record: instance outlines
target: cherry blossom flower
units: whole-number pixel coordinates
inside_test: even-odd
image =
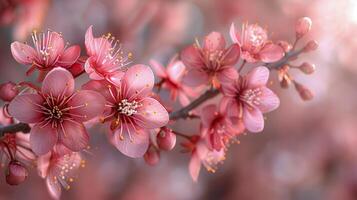
[[[240,78],[234,81],[231,84],[227,84],[222,87],[222,91],[224,96],[221,102],[221,110],[228,110],[229,115],[232,115],[238,117],[238,123],[243,123],[248,130],[252,132],[259,132],[263,130],[264,126],[264,122],[263,113],[266,113],[276,109],[279,106],[280,102],[279,98],[269,89],[266,86],[269,76],[269,70],[265,67],[261,66],[255,68],[249,72],[246,76]]]
[[[183,76],[184,76],[186,72],[186,68],[184,64],[180,61],[179,61],[174,58],[173,58],[165,69],[161,64],[154,60],[150,60],[151,66],[154,70],[157,76],[161,78],[160,85],[159,84],[160,89],[162,87],[168,89],[170,92],[170,97],[172,101],[175,101],[178,96],[180,103],[184,106],[189,105],[190,101],[188,97],[193,97],[197,96],[197,92],[183,82]]]
[[[89,137],[85,128],[82,123],[89,120],[102,113],[105,105],[105,99],[98,93],[90,90],[74,91],[74,79],[70,72],[63,68],[55,68],[48,73],[43,82],[41,90],[34,94],[25,93],[17,96],[10,103],[8,108],[10,115],[14,117],[21,122],[33,124],[30,134],[30,140],[31,148],[36,154],[41,155],[45,154],[51,150],[57,143],[61,144],[73,151],[79,151],[88,146]]]
[[[63,156],[55,151],[53,151],[39,157],[37,161],[38,172],[40,176],[45,179],[47,188],[52,198],[56,199],[60,198],[62,192],[62,188],[68,190],[70,189],[70,185],[75,179],[76,174],[80,168],[85,166],[85,160],[82,160],[81,155],[77,152],[72,152]]]
[[[101,80],[105,79],[109,81],[115,85],[116,79],[121,79],[124,74],[125,68],[130,62],[129,60],[131,57],[131,52],[126,56],[119,41],[112,37],[110,33],[104,36],[97,38],[93,36],[92,26],[90,26],[87,31],[85,37],[85,44],[88,56],[89,56],[85,64],[85,69],[91,79],[96,80]]]
[[[74,45],[68,48],[67,49],[61,34],[59,33],[48,30],[47,32],[37,33],[35,30],[32,34],[32,37],[34,48],[26,44],[19,42],[13,42],[11,45],[11,51],[13,56],[17,62],[26,65],[31,65],[30,69],[27,71],[27,75],[31,74],[36,68],[40,71],[40,75],[39,80],[42,80],[45,74],[52,69],[56,67],[61,67],[68,68],[76,62],[80,55],[80,48],[78,45]]]
[[[11,101],[17,94],[18,96],[19,91],[16,84],[10,81],[9,82],[1,84],[0,85],[0,99],[4,101]]]
[[[226,48],[226,43],[224,38],[222,34],[217,32],[213,32],[205,37],[204,43],[202,48],[198,43],[196,45],[192,45],[183,50],[181,54],[181,59],[188,69],[188,73],[185,77],[185,81],[191,86],[196,86],[208,83],[212,84],[216,87],[219,87],[220,84],[228,82],[237,78],[238,75],[236,71],[233,66],[238,61],[240,54],[240,49],[238,45],[234,44]]]
[[[200,118],[201,116],[201,136],[207,139],[207,143],[209,148],[219,151],[225,147],[225,145],[229,143],[231,139],[232,139],[236,136],[244,131],[244,126],[241,124],[236,124],[232,123],[232,119],[227,115],[227,111],[219,110],[217,106],[213,104],[210,104],[202,108]]]
[[[156,100],[150,97],[151,92],[154,84],[154,75],[152,71],[148,66],[142,65],[135,65],[130,67],[120,81],[117,81],[115,86],[104,80],[98,81],[93,80],[82,86],[85,89],[91,89],[99,92],[107,99],[106,108],[102,121],[106,122],[110,121],[110,131],[109,135],[110,141],[116,148],[124,154],[130,157],[142,157],[148,148],[149,142],[149,130],[162,127],[167,124],[169,117],[165,108]]]
[[[263,62],[270,63],[275,62],[279,60],[283,57],[285,53],[283,48],[277,44],[274,44],[272,41],[268,40],[268,35],[266,30],[256,24],[243,24],[242,28],[242,32],[240,35],[236,30],[233,22],[230,28],[230,36],[233,42],[239,44],[241,48],[242,53],[241,57],[246,61],[252,63],[259,62]]]

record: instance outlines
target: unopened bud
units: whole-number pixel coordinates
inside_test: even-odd
[[[311,63],[304,62],[299,68],[303,73],[307,74],[311,74],[315,72],[315,65],[313,64],[309,64]]]
[[[303,50],[305,51],[303,52],[308,52],[316,50],[318,47],[318,43],[314,40],[310,40],[312,41],[309,41],[306,45]]]
[[[147,151],[144,155],[144,159],[147,164],[153,166],[157,164],[159,162],[160,158],[160,152],[155,148],[151,146],[152,147],[149,147]]]
[[[282,48],[283,48],[284,52],[286,53],[290,51],[292,49],[292,45],[285,41],[278,41],[277,44],[278,45]]]
[[[0,99],[2,99],[4,101],[10,101],[15,97],[17,96],[19,92],[17,86],[16,88],[16,84],[12,82],[8,82],[0,85]]]
[[[176,142],[176,135],[169,129],[164,129],[164,130],[160,132],[157,136],[157,143],[160,149],[163,150],[168,151],[172,150],[175,146]]]
[[[302,99],[306,101],[313,99],[314,95],[311,90],[306,87],[303,85],[295,81],[294,82],[295,87],[299,94]]]
[[[307,17],[302,17],[304,18],[301,18],[297,21],[295,29],[296,29],[296,34],[297,38],[300,38],[307,34],[311,29],[312,23],[311,19]]]
[[[8,166],[8,170],[6,176],[6,182],[10,185],[18,185],[25,181],[28,175],[28,171],[27,170],[20,162],[16,161],[11,161]]]

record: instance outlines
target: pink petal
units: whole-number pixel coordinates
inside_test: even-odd
[[[82,84],[82,89],[85,90],[92,90],[98,92],[103,96],[104,96],[107,101],[114,102],[114,97],[111,95],[110,91],[110,89],[115,97],[117,94],[116,90],[114,86],[108,82],[104,80],[98,81],[94,80],[90,80],[92,81],[89,81],[83,85]]]
[[[122,88],[125,92],[124,96],[128,98],[132,99],[140,97],[144,97],[148,96],[151,92],[154,84],[154,75],[150,67],[143,65],[134,65],[128,69],[123,78],[123,84]]]
[[[57,200],[60,199],[61,194],[62,190],[60,183],[56,180],[54,180],[53,176],[48,176],[46,179],[46,185],[50,195],[52,198]]]
[[[25,64],[32,64],[33,61],[36,56],[36,52],[33,48],[28,45],[18,42],[13,42],[11,45],[11,51],[13,56],[18,63]]]
[[[264,86],[267,84],[269,77],[269,69],[263,66],[258,66],[260,67],[256,67],[249,72],[246,77],[248,82],[248,87],[250,88],[254,88],[262,86]]]
[[[119,87],[121,83],[121,81],[125,74],[126,73],[120,70],[117,70],[117,71],[110,73],[111,74],[107,76],[106,79],[107,80],[114,85],[118,86]]]
[[[181,80],[185,72],[186,67],[185,67],[183,63],[179,61],[177,61],[167,67],[167,72],[170,79],[172,81],[176,83],[179,83]]]
[[[248,108],[246,105],[243,109],[243,122],[246,128],[251,132],[261,132],[264,128],[264,120],[262,112],[259,109],[255,108]]]
[[[232,66],[226,66],[224,69],[218,72],[217,77],[220,83],[223,84],[230,84],[236,80],[237,80],[239,76],[237,70]]]
[[[202,68],[204,65],[200,52],[200,50],[196,47],[192,45],[188,47],[181,52],[181,59],[183,63],[184,63],[186,67],[191,68]]]
[[[87,53],[89,56],[93,56],[95,51],[93,43],[94,43],[93,31],[92,30],[93,26],[91,25],[87,30],[85,36],[85,44],[87,52]]]
[[[40,95],[36,94],[22,94],[24,95],[19,95],[14,98],[10,103],[8,108],[9,114],[21,122],[28,123],[34,123],[39,122],[42,118],[43,114],[40,112],[42,111],[39,105],[43,104],[43,99]]]
[[[225,41],[224,37],[221,33],[217,32],[211,32],[210,34],[206,36],[204,41],[203,48],[210,52],[223,50],[225,47]]]
[[[234,23],[232,23],[230,27],[230,32],[229,30],[230,37],[233,42],[239,44],[240,46],[240,42],[238,38],[237,37],[237,32],[236,32]]]
[[[201,110],[201,112],[200,117],[205,128],[206,127],[210,127],[211,125],[211,124],[216,117],[217,113],[217,106],[214,104],[210,104],[206,106],[204,106]]]
[[[261,51],[259,52],[259,56],[261,60],[262,61],[268,63],[276,62],[277,61],[284,57],[285,52],[284,51],[282,47],[278,45],[271,43],[266,45],[265,45]]]
[[[106,100],[105,99],[100,93],[94,91],[88,90],[83,90],[74,94],[75,96],[69,101],[67,105],[72,107],[76,109],[70,109],[69,113],[74,115],[70,116],[77,121],[82,122],[87,121],[93,118],[102,114],[103,113]]]
[[[222,114],[226,114],[228,110],[233,109],[233,106],[237,106],[234,104],[235,100],[234,98],[224,96],[221,100],[219,106],[219,112]]]
[[[43,127],[41,125],[37,124],[31,129],[30,134],[30,141],[31,149],[38,155],[43,155],[47,153],[52,150],[52,149],[57,142],[58,138],[58,134],[56,129],[51,127],[51,125],[47,125]]]
[[[233,65],[237,63],[240,57],[241,50],[239,45],[237,44],[232,44],[230,47],[225,50],[225,54],[223,62],[222,60],[223,64],[221,65]]]
[[[180,102],[182,106],[187,106],[190,102],[190,100],[184,92],[180,91],[178,95],[179,99]]]
[[[263,87],[261,88],[262,94],[259,98],[260,99],[259,102],[260,102],[258,106],[257,107],[262,111],[260,112],[266,113],[274,110],[279,107],[280,103],[280,101],[276,94],[272,92],[269,88]]]
[[[87,74],[88,74],[90,79],[95,80],[102,80],[104,79],[103,75],[97,72],[95,68],[95,57],[89,57],[86,61],[84,65],[84,68]]]
[[[122,124],[123,128],[123,132],[122,133],[123,139],[120,138],[120,128],[115,132],[111,139],[112,142],[115,147],[122,153],[127,156],[134,158],[138,158],[143,156],[147,150],[149,145],[149,133],[143,130],[139,129],[135,129],[131,126],[126,124]]]
[[[168,122],[169,121],[169,117],[168,113],[164,107],[156,100],[152,98],[148,97],[144,98],[140,103],[143,105],[137,110],[137,114],[133,115],[135,116],[134,121],[135,119],[136,124],[145,129],[150,129],[157,128],[165,126]]]
[[[49,54],[49,63],[54,63],[57,61],[58,57],[59,56],[63,53],[64,49],[64,41],[62,37],[59,33],[55,32],[51,32],[46,38],[46,40],[49,40],[49,46],[51,47],[51,51]]]
[[[208,75],[204,72],[200,70],[192,69],[190,70],[189,70],[183,78],[183,83],[187,85],[192,87],[196,87],[201,85],[206,84],[208,83],[209,79]]]
[[[87,30],[85,36],[85,44],[88,56],[101,56],[105,55],[102,53],[106,51],[111,47],[111,45],[108,40],[102,37],[98,38],[94,38],[92,28],[94,26],[90,26]],[[99,58],[102,59],[102,57]]]
[[[238,92],[237,84],[238,80],[237,78],[235,81],[227,82],[224,84],[223,83],[221,89],[224,96],[231,97],[236,97]]]
[[[63,95],[65,96],[69,96],[73,93],[74,89],[74,79],[71,73],[65,69],[60,67],[57,67],[50,71],[46,76],[43,82],[42,87],[42,91],[44,94],[51,95],[55,97],[58,97]]]
[[[156,75],[159,77],[164,78],[167,76],[165,70],[165,68],[158,62],[154,60],[150,60],[150,65],[153,69],[154,70]]]
[[[45,178],[48,174],[48,170],[50,165],[50,159],[52,154],[53,153],[49,152],[46,154],[38,157],[37,162],[37,169],[38,173],[41,178]]]
[[[81,52],[80,46],[76,45],[74,45],[65,50],[63,54],[60,57],[58,61],[58,65],[61,66],[69,66],[75,63],[79,57],[80,55],[80,50]]]
[[[73,151],[77,152],[84,149],[88,146],[89,142],[89,136],[83,124],[79,122],[73,121],[65,120],[62,124],[63,127],[59,128],[59,138],[61,143],[65,146]]]
[[[201,161],[197,154],[193,154],[189,163],[189,167],[188,165],[190,175],[194,182],[197,182],[201,167]]]

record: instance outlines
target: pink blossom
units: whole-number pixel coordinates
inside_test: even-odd
[[[165,108],[156,100],[150,97],[154,83],[154,76],[152,71],[148,66],[142,65],[135,65],[129,68],[121,80],[116,81],[115,85],[112,84],[104,80],[98,81],[92,80],[83,86],[84,89],[91,89],[99,92],[107,99],[106,108],[102,121],[105,122],[110,121],[110,142],[120,151],[124,154],[130,157],[142,157],[148,148],[149,142],[149,130],[161,127],[167,124],[169,117]]]
[[[180,102],[183,106],[187,105],[191,102],[190,101],[188,97],[193,97],[197,96],[197,92],[183,82],[183,76],[184,76],[186,72],[186,68],[184,64],[180,61],[177,61],[174,57],[170,62],[166,68],[165,68],[159,63],[154,60],[150,60],[151,66],[154,70],[157,76],[161,78],[160,84],[159,87],[163,86],[162,87],[169,90],[170,92],[170,97],[172,101],[175,101],[178,96]]]
[[[230,28],[230,36],[233,42],[239,44],[241,47],[242,54],[242,58],[246,61],[251,63],[258,62],[263,62],[270,63],[275,62],[281,59],[284,55],[284,49],[279,46],[268,39],[267,31],[258,25],[256,24],[243,24],[242,29],[242,33],[240,34],[236,31],[233,22]]]
[[[18,185],[24,182],[26,179],[28,175],[28,171],[25,166],[21,163],[17,161],[11,161],[9,164],[6,177],[6,182],[10,185]]]
[[[9,82],[1,84],[0,85],[0,99],[4,101],[11,101],[19,92],[19,91],[16,84],[10,81]]]
[[[76,152],[72,152],[69,154],[64,155],[58,154],[55,150],[44,155],[39,157],[37,162],[38,172],[40,176],[45,179],[47,188],[52,198],[56,199],[60,199],[62,191],[62,187],[67,190],[71,189],[70,188],[70,184],[75,180],[75,176],[79,169],[85,165],[85,161],[81,158],[80,154]]]
[[[240,49],[238,45],[234,44],[226,48],[226,43],[224,38],[222,34],[217,32],[213,32],[205,37],[204,43],[202,48],[198,43],[196,45],[192,45],[183,50],[181,54],[181,59],[188,69],[187,75],[185,77],[185,81],[191,86],[196,86],[208,83],[212,84],[216,87],[219,87],[220,84],[228,82],[237,78],[238,75],[236,71],[233,66],[238,61],[240,54]]]
[[[261,66],[253,69],[247,75],[236,80],[229,84],[223,86],[222,89],[224,96],[221,102],[221,110],[227,110],[230,115],[237,117],[239,123],[243,122],[244,126],[251,132],[259,132],[263,130],[264,126],[264,122],[263,113],[266,113],[276,109],[280,103],[279,98],[269,89],[266,86],[269,76],[269,70],[265,67]]]
[[[74,91],[74,79],[70,72],[63,68],[55,68],[48,73],[43,82],[41,90],[34,94],[24,94],[16,96],[13,101],[10,102],[8,110],[11,115],[21,122],[33,124],[30,134],[30,140],[31,148],[36,154],[41,155],[45,154],[51,150],[56,143],[62,144],[73,151],[79,151],[88,146],[89,137],[85,128],[83,122],[89,120],[102,113],[105,105],[105,99],[98,93],[90,90]]]
[[[38,33],[35,31],[33,32],[32,37],[34,48],[26,44],[19,42],[13,42],[11,45],[11,51],[13,56],[17,62],[26,65],[31,65],[30,69],[27,72],[27,76],[31,73],[36,69],[38,69],[43,77],[48,71],[49,71],[56,67],[61,67],[68,68],[77,61],[80,55],[80,47],[77,45],[71,46],[67,49],[61,34],[56,32],[50,31],[49,30],[45,33]],[[43,79],[40,75],[39,80]]]
[[[126,57],[124,54],[121,44],[109,33],[105,36],[97,38],[93,36],[92,26],[90,26],[87,31],[85,37],[85,44],[88,56],[89,56],[85,64],[85,69],[91,79],[96,80],[101,80],[105,79],[109,81],[114,84],[116,82],[124,76],[125,66],[129,64],[129,60],[131,56],[130,52]]]
[[[244,127],[240,124],[236,124],[232,123],[232,118],[234,121],[234,118],[229,117],[226,110],[223,111],[218,109],[216,105],[212,104],[202,107],[201,116],[200,114],[201,120],[201,136],[206,138],[209,149],[214,149],[218,151],[224,149],[225,145],[229,143],[231,139],[232,139],[236,136],[244,131]]]

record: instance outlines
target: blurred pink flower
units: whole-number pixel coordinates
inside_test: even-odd
[[[13,56],[17,62],[26,65],[31,65],[30,69],[27,72],[27,76],[31,73],[36,69],[40,70],[40,75],[39,80],[41,80],[47,72],[56,67],[61,67],[68,68],[77,61],[80,55],[80,47],[76,45],[66,48],[64,41],[61,34],[56,32],[51,31],[47,31],[47,33],[42,33],[38,34],[34,31],[32,35],[33,44],[35,48],[23,43],[17,42],[13,42],[11,45],[11,51]]]
[[[217,89],[221,83],[225,83],[235,79],[239,76],[233,66],[238,61],[240,54],[240,49],[238,45],[234,44],[226,48],[226,43],[224,38],[222,34],[217,32],[213,32],[205,37],[204,43],[202,49],[199,44],[189,46],[181,52],[181,59],[188,69],[187,75],[185,76],[185,80],[188,84],[192,86],[196,86],[208,83],[214,85]]]
[[[269,70],[265,67],[261,66],[255,68],[249,72],[246,76],[240,78],[234,81],[230,84],[223,85],[222,90],[224,96],[221,102],[221,110],[227,110],[230,115],[238,117],[238,123],[242,122],[247,129],[252,132],[259,132],[263,130],[264,126],[264,122],[263,113],[266,113],[276,109],[279,106],[280,102],[279,98],[269,89],[266,86],[269,76]]]
[[[174,58],[170,61],[170,62],[166,68],[165,68],[159,63],[154,60],[150,60],[151,66],[154,70],[157,76],[161,78],[161,82],[160,80],[159,85],[160,89],[162,87],[168,89],[170,92],[170,97],[172,101],[175,101],[178,95],[180,103],[184,106],[187,105],[191,102],[190,101],[188,97],[195,97],[198,95],[197,92],[185,84],[182,79],[186,72],[186,68],[184,64],[180,61],[179,61]]]
[[[284,55],[284,49],[278,45],[269,40],[268,39],[267,31],[258,25],[256,24],[243,24],[241,36],[235,29],[235,25],[232,23],[230,30],[230,36],[233,42],[237,44],[241,47],[242,54],[242,58],[246,61],[251,63],[258,62],[264,62],[268,63],[275,62],[281,59]]]
[[[31,148],[36,154],[41,155],[45,154],[51,150],[56,143],[62,144],[73,151],[79,151],[88,146],[89,137],[85,128],[82,122],[89,120],[102,113],[105,105],[105,99],[99,93],[89,90],[85,90],[74,92],[74,79],[70,72],[62,68],[55,68],[48,73],[43,82],[42,89],[36,94],[26,94],[18,95],[9,105],[9,113],[21,122],[34,124],[30,133],[30,140]]]
[[[121,80],[115,80],[115,86],[104,80],[98,81],[91,80],[81,88],[94,90],[100,92],[107,100],[106,110],[104,111],[105,117],[101,120],[104,122],[111,121],[110,126],[110,142],[120,151],[124,154],[130,157],[142,157],[148,148],[149,142],[149,130],[161,127],[167,124],[169,120],[168,114],[165,108],[156,100],[150,97],[154,83],[154,75],[152,71],[148,66],[142,65],[135,65],[129,68]]]
[[[75,173],[79,170],[80,167],[84,167],[84,161],[81,157],[79,153],[73,152],[62,156],[53,151],[39,157],[37,161],[37,165],[39,176],[45,179],[47,188],[52,198],[56,199],[60,199],[61,194],[62,190],[62,187],[67,190],[71,189],[70,188],[70,183],[74,181],[75,177]]]
[[[123,55],[124,53],[121,44],[109,33],[105,36],[94,38],[92,28],[92,26],[90,26],[87,31],[85,37],[85,44],[88,56],[89,56],[85,64],[85,69],[91,79],[96,80],[101,80],[105,79],[109,81],[114,84],[118,81],[116,79],[120,80],[124,74],[125,66],[129,64],[129,60],[131,56],[130,52],[127,56]]]
[[[16,84],[10,81],[9,82],[1,84],[0,85],[0,99],[4,101],[11,101],[14,97],[18,95],[19,91]]]

